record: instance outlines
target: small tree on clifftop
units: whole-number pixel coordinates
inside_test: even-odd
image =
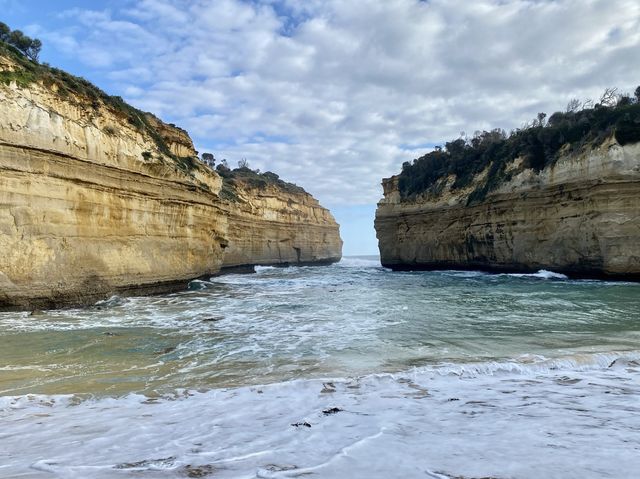
[[[0,41],[7,42],[9,37],[9,35],[11,32],[10,28],[4,23],[0,21]]]
[[[42,47],[42,42],[38,39],[33,39],[26,35],[20,30],[12,30],[4,23],[0,22],[0,41],[7,43],[15,48],[30,59],[36,62],[38,61],[39,54]]]
[[[203,162],[212,168],[215,166],[215,158],[213,154],[205,152],[206,153],[202,153],[201,157]]]

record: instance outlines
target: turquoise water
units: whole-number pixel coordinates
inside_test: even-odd
[[[198,464],[215,477],[290,477],[300,472],[335,478],[362,470],[362,477],[542,477],[634,477],[630,469],[640,466],[639,384],[640,352],[640,284],[572,280],[545,271],[534,275],[492,275],[475,272],[392,272],[380,267],[376,258],[359,257],[326,267],[260,268],[254,275],[229,275],[191,283],[183,293],[145,298],[114,298],[83,309],[30,313],[0,313],[0,421],[0,477],[140,477],[189,477],[190,467]],[[373,460],[386,452],[403,459],[402,476],[389,475],[395,471]],[[341,412],[325,416],[323,407],[337,407]],[[432,442],[425,454],[426,437]]]

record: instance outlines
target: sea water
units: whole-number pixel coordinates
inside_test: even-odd
[[[640,477],[640,283],[574,281],[548,271],[532,275],[494,275],[477,272],[393,272],[382,268],[376,258],[349,258],[329,267],[258,268],[253,275],[228,275],[190,283],[183,293],[141,298],[112,298],[87,308],[27,313],[0,313],[0,478],[168,478],[191,477],[234,478],[278,477],[359,478],[629,478]]]

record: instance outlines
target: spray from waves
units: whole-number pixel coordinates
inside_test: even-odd
[[[376,256],[360,257],[355,257],[343,257],[336,265],[343,268],[381,268],[380,258]]]
[[[254,266],[254,268],[255,272],[258,273],[272,271],[277,270],[278,268],[274,266],[265,266],[258,265]]]
[[[460,278],[473,278],[484,277],[499,276],[516,278],[533,279],[556,280],[565,280],[569,279],[567,275],[546,270],[540,270],[535,273],[499,273],[493,274],[485,271],[477,270],[468,271],[464,270],[445,270],[440,273],[445,275]]]
[[[528,278],[550,279],[555,280],[566,280],[569,278],[566,275],[546,270],[539,270],[538,272],[530,274],[508,274],[507,276],[515,277]]]

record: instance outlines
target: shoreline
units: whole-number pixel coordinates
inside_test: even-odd
[[[0,312],[16,312],[69,309],[90,306],[99,301],[106,300],[113,296],[127,297],[138,296],[154,296],[179,292],[188,290],[189,283],[198,280],[209,280],[209,278],[222,276],[230,274],[250,274],[255,273],[255,266],[289,267],[294,266],[327,266],[339,262],[341,258],[332,258],[313,262],[254,264],[223,267],[218,271],[184,279],[164,281],[140,285],[134,285],[114,287],[105,292],[105,290],[91,292],[90,290],[60,296],[23,299],[13,301],[0,299]]]
[[[626,274],[614,274],[596,271],[589,272],[579,271],[569,268],[557,268],[541,265],[535,268],[520,266],[505,266],[478,264],[459,263],[455,262],[449,263],[438,262],[428,263],[400,263],[386,262],[381,260],[381,265],[393,271],[471,271],[482,272],[492,274],[522,274],[529,275],[537,273],[540,271],[546,271],[567,276],[568,279],[577,280],[581,279],[607,281],[640,283],[640,273]]]

